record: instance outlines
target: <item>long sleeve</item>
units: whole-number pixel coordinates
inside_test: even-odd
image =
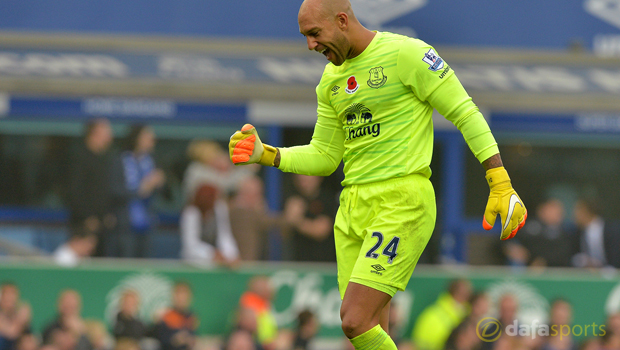
[[[452,68],[441,58],[437,54],[433,47],[419,40],[413,39],[405,42],[401,48],[399,55],[399,76],[404,85],[410,86],[415,95],[422,101],[426,102],[457,127],[463,135],[469,147],[480,162],[499,152],[496,142],[486,121],[461,84]]]
[[[341,162],[345,149],[344,144],[345,136],[342,124],[333,108],[325,99],[321,91],[317,89],[318,103],[317,114],[318,116],[311,142],[307,145],[287,148],[279,148],[281,157],[281,161],[279,167],[282,171],[308,175],[327,176],[334,172]]]
[[[486,121],[481,113],[461,84],[455,74],[449,77],[428,96],[427,101],[442,115],[456,126],[463,135],[470,149],[476,157],[481,163],[499,152],[496,142]]]

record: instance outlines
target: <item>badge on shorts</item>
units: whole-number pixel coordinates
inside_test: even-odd
[[[367,82],[368,86],[376,89],[381,87],[385,84],[387,80],[387,76],[383,74],[383,67],[380,66],[372,68],[369,72],[370,74],[369,80]]]

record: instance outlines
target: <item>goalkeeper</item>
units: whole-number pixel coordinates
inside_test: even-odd
[[[339,289],[343,300],[341,308],[342,329],[356,349],[397,349],[387,333],[390,300],[398,290],[404,290],[417,262],[433,231],[436,215],[435,195],[429,177],[433,143],[432,110],[436,109],[460,130],[471,150],[485,169],[490,193],[483,220],[484,229],[491,229],[500,214],[502,226],[501,240],[512,238],[523,225],[527,215],[524,205],[512,187],[509,176],[503,166],[497,145],[485,120],[462,86],[451,67],[425,42],[397,34],[369,31],[358,22],[348,0],[305,0],[300,7],[298,18],[301,33],[306,37],[308,48],[324,55],[329,62],[316,89],[318,102],[317,119],[312,139],[309,145],[279,149],[261,143],[255,128],[248,123],[231,137],[229,148],[231,159],[235,164],[257,163],[277,167],[283,171],[309,175],[330,175],[343,160],[345,177],[334,227],[337,256]]]

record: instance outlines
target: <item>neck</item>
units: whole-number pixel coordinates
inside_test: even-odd
[[[352,44],[347,58],[354,58],[360,55],[370,44],[376,34],[376,32],[371,31],[359,24],[360,25],[351,31],[350,41]]]

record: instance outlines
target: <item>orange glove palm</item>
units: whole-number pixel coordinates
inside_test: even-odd
[[[274,161],[277,154],[277,150],[275,147],[262,143],[254,126],[250,124],[245,124],[242,129],[237,131],[231,136],[229,144],[229,150],[231,161],[236,165],[241,165],[257,163],[268,166],[274,166]]]
[[[487,205],[484,213],[483,224],[484,229],[489,230],[494,226],[498,213],[503,224],[502,227],[501,240],[506,240],[514,237],[519,229],[523,227],[527,218],[527,211],[523,203],[512,186],[508,175],[506,171],[502,166],[497,168],[489,169],[486,176],[487,181],[490,187],[490,192]]]

